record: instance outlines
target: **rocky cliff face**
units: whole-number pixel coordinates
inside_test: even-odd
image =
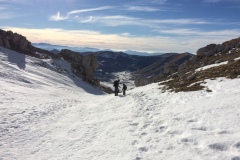
[[[97,58],[93,55],[92,54],[85,56],[79,54],[79,53],[71,51],[72,50],[63,49],[59,54],[59,56],[64,58],[66,60],[71,63],[72,69],[74,73],[75,74],[80,77],[81,77],[86,80],[90,82],[94,82],[94,73],[95,71],[98,67],[98,63]]]
[[[26,39],[27,38],[19,34],[15,33],[11,32],[13,31],[8,31],[6,32],[0,29],[0,46],[2,46],[6,48],[14,50],[23,52],[30,53],[31,49],[32,49],[31,42],[30,42]]]

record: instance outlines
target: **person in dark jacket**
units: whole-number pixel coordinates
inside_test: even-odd
[[[122,87],[123,95],[127,94],[126,93],[127,87],[123,82],[123,89]]]
[[[120,80],[115,80],[113,86],[115,88],[114,93],[115,91],[115,96],[118,96],[119,90],[118,88],[120,87],[119,84]]]

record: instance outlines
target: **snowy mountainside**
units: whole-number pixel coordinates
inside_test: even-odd
[[[173,93],[163,90],[164,86],[155,83],[127,91],[127,96],[106,94],[91,86],[72,74],[70,69],[70,64],[61,60],[57,61],[48,59],[42,60],[24,55],[1,47],[0,52],[0,133],[0,159],[36,160],[49,159],[47,160],[65,159],[74,160],[78,159],[85,160],[95,159],[100,160],[112,159],[117,160],[177,160],[193,159],[198,160],[236,160],[240,159],[240,111],[239,107],[240,99],[240,79],[217,78],[213,80],[205,80],[205,84],[212,92],[202,91]]]

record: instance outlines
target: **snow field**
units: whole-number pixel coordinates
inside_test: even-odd
[[[121,95],[117,97],[112,94],[108,95],[82,81],[71,73],[70,65],[62,60],[41,60],[25,56],[20,62],[18,53],[2,48],[0,52],[0,130],[0,159],[7,160],[11,159],[26,160],[58,160],[62,159],[74,160],[78,159],[85,160],[171,160],[177,159],[182,160],[190,159],[199,160],[240,160],[240,107],[240,79],[229,80],[224,78],[213,80],[206,80],[206,85],[212,92],[203,91],[172,93],[163,90],[157,83],[128,90],[126,96]]]

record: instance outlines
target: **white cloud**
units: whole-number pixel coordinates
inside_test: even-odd
[[[220,37],[236,35],[240,36],[240,29],[229,29],[223,30],[209,31],[205,31],[194,29],[181,28],[181,29],[164,30],[159,30],[160,33],[171,34],[178,36],[191,36],[189,37],[196,36],[213,37]]]
[[[135,6],[126,6],[127,11],[128,10],[135,11],[139,11],[152,12],[158,11],[160,10],[155,8],[149,7]]]
[[[115,8],[112,6],[104,6],[102,7],[95,8],[85,9],[79,10],[75,10],[68,12],[69,16],[71,14],[75,14],[80,13],[93,11],[104,10]]]
[[[11,12],[2,12],[0,15],[0,20],[3,19],[1,20],[5,19],[9,19],[17,17],[18,16]]]
[[[154,0],[151,2],[158,4],[164,4],[169,0]]]
[[[220,0],[204,0],[205,3],[215,3],[220,2]]]
[[[82,23],[86,23],[93,22],[93,16],[89,16],[87,19],[82,21]]]
[[[93,17],[91,22],[93,22],[101,24],[108,26],[121,26],[125,25],[132,26],[140,26],[151,27],[156,26],[169,24],[174,25],[185,25],[196,24],[194,25],[210,24],[214,22],[210,22],[198,19],[165,19],[161,20],[157,19],[145,19],[132,17],[128,16],[116,15],[114,16],[95,16]],[[79,22],[81,22],[80,20]]]
[[[213,22],[210,22],[198,19],[171,19],[157,20],[151,19],[153,20],[146,20],[146,22],[160,24],[168,24],[181,25],[196,24],[209,24]]]
[[[6,10],[8,7],[4,5],[0,5],[0,10]]]
[[[60,12],[59,11],[56,15],[50,16],[50,18],[49,19],[53,21],[59,21],[63,20],[68,19],[68,16],[61,16]]]
[[[138,25],[136,26],[144,25],[143,23],[142,25],[141,19],[137,18],[130,17],[126,16],[118,15],[114,15],[116,16],[95,16],[94,19],[95,23],[100,23],[107,26],[114,26],[131,25]]]
[[[127,33],[122,33],[119,35],[126,36],[130,36],[130,33],[125,32]]]

